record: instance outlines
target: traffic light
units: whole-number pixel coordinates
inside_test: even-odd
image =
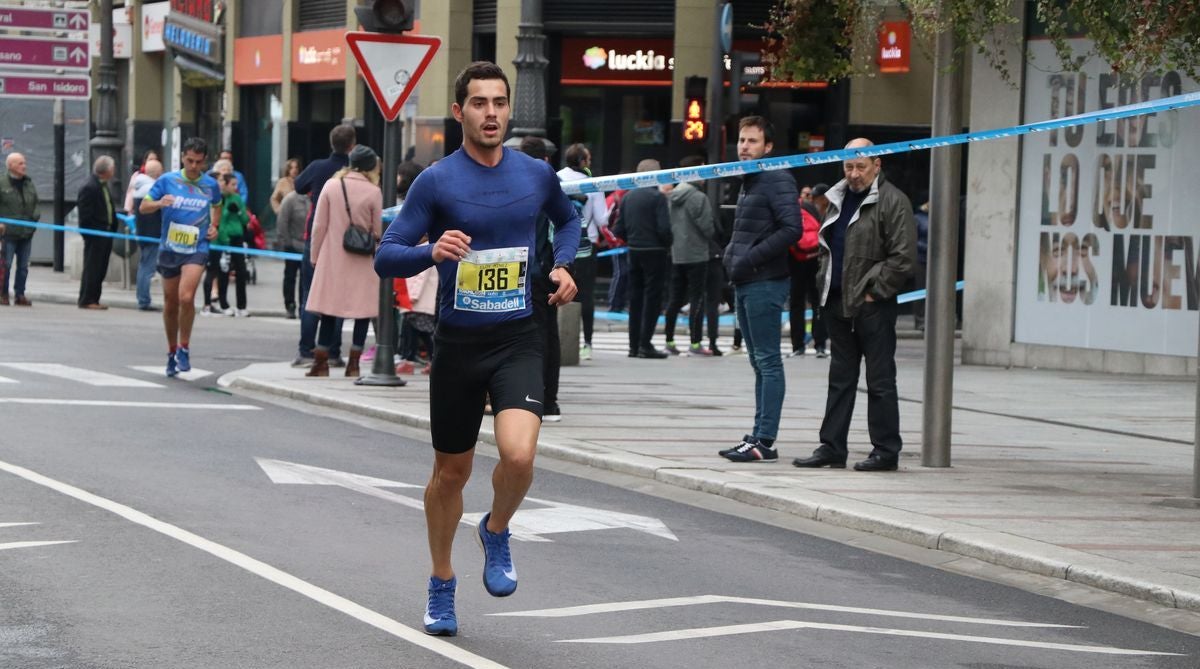
[[[707,77],[692,76],[685,79],[685,101],[683,125],[683,138],[685,142],[694,143],[704,143],[707,137],[707,128],[705,122]]]
[[[413,0],[372,0],[370,7],[360,6],[354,8],[358,20],[366,31],[384,33],[400,33],[413,30],[415,14],[413,7]]]

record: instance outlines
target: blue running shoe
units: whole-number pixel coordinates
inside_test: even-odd
[[[517,589],[517,574],[511,558],[509,546],[510,532],[506,529],[502,534],[496,534],[487,530],[487,522],[490,517],[489,513],[480,521],[476,536],[484,554],[483,582],[488,593],[495,597],[504,597],[512,594]]]
[[[179,371],[183,372],[187,372],[191,370],[190,359],[190,352],[188,348],[180,347],[176,350],[175,358]]]
[[[424,617],[424,630],[428,635],[443,636],[456,636],[458,629],[455,608],[456,577],[447,581],[431,576],[428,587],[428,597],[427,606]]]
[[[173,354],[169,354],[168,357],[166,369],[166,375],[169,377],[175,377],[178,373],[177,365],[175,357]]]

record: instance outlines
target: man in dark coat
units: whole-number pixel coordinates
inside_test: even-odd
[[[14,152],[7,157],[5,171],[0,174],[0,218],[36,222],[39,218],[37,191],[32,180],[27,176],[26,159],[22,154]],[[0,294],[0,305],[10,305],[8,292],[9,276],[13,277],[16,306],[32,306],[25,294],[34,228],[20,225],[5,225],[0,222],[0,235],[3,239],[4,256],[1,268],[3,290]]]
[[[110,156],[101,156],[94,162],[92,175],[78,193],[77,200],[79,227],[83,230],[95,230],[116,233],[117,223],[115,201],[109,184],[115,173],[115,163]],[[109,308],[100,302],[103,281],[107,273],[113,242],[112,237],[84,234],[84,256],[78,307],[84,309],[101,310]]]
[[[744,336],[755,379],[756,410],[753,430],[732,448],[719,451],[720,455],[734,462],[772,462],[778,459],[775,445],[786,388],[780,345],[782,332],[781,321],[790,293],[788,249],[800,239],[801,231],[798,191],[794,179],[786,170],[775,170],[746,175],[738,199],[732,235],[724,256],[724,265],[734,286],[737,321]],[[738,157],[742,160],[760,160],[771,151],[773,130],[770,122],[760,116],[747,116],[739,122]]]
[[[672,240],[667,198],[656,188],[637,188],[629,191],[621,201],[621,215],[615,235],[626,240],[629,251],[629,319],[628,323],[629,357],[656,359],[668,358],[669,354],[654,347],[651,342],[663,305],[663,296],[670,264],[669,256]],[[661,166],[656,159],[644,159],[637,165],[637,172],[657,171]]]

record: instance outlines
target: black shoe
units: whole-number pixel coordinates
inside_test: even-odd
[[[331,368],[343,368],[346,366],[346,362],[344,358],[339,355],[335,357],[330,357],[328,361],[328,366]]]
[[[638,357],[638,353],[636,350],[633,350],[629,351],[628,356],[630,358],[636,358]]]
[[[714,343],[709,345],[709,351],[713,357],[719,357],[723,355],[723,353]]]
[[[815,350],[815,354],[817,359],[824,359],[828,357],[827,351],[825,347],[817,347]]]
[[[297,319],[297,312],[295,304],[289,304],[285,305],[286,315],[286,319]]]
[[[828,453],[820,451],[815,451],[810,457],[804,458],[795,458],[792,463],[795,467],[802,468],[817,468],[828,467],[832,469],[843,469],[847,466],[845,460]]]
[[[740,444],[737,448],[723,456],[732,462],[736,462],[743,463],[747,462],[754,463],[772,463],[778,461],[778,454],[776,448],[765,446],[756,439],[752,442]]]
[[[862,471],[866,472],[877,471],[896,471],[898,467],[898,459],[894,458],[888,458],[875,454],[871,454],[868,458],[855,464],[853,468],[856,471]]]
[[[638,351],[637,356],[638,358],[651,359],[664,359],[670,357],[669,353],[665,351],[661,351],[651,347],[649,348],[643,348]]]
[[[752,435],[746,434],[739,443],[729,448],[719,450],[717,455],[724,457],[748,444],[754,444],[755,440]]]

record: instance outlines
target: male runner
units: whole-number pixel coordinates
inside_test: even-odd
[[[501,146],[510,114],[510,88],[502,69],[489,62],[475,62],[457,75],[452,113],[463,129],[463,147],[419,174],[399,214],[384,235],[374,263],[381,277],[410,277],[435,264],[439,273],[439,314],[430,390],[431,433],[436,462],[424,497],[432,565],[424,623],[428,634],[454,636],[458,630],[454,604],[456,581],[450,558],[454,536],[463,512],[462,491],[471,474],[475,444],[482,419],[486,393],[491,396],[500,461],[492,475],[494,495],[490,513],[484,516],[475,532],[484,553],[483,584],[491,596],[507,596],[517,588],[517,576],[509,551],[509,523],[532,483],[534,457],[543,409],[543,357],[530,294],[535,269],[535,225],[543,211],[555,225],[554,260],[548,277],[558,288],[548,299],[555,306],[571,302],[577,290],[569,269],[580,239],[580,221],[550,165]],[[417,246],[426,233],[434,244]]]
[[[158,270],[163,278],[164,300],[163,318],[169,350],[166,371],[168,377],[191,370],[189,342],[195,316],[194,296],[208,258],[209,242],[217,237],[221,211],[222,194],[216,180],[204,173],[208,151],[207,144],[201,138],[190,138],[182,147],[183,170],[165,174],[156,181],[138,208],[144,215],[162,210],[162,224]]]

